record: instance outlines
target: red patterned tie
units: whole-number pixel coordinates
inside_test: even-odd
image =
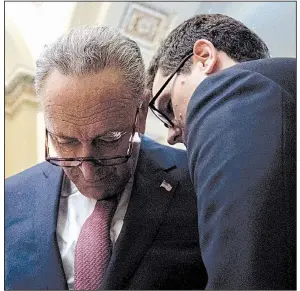
[[[117,199],[115,198],[108,200],[103,200],[97,201],[94,211],[87,219],[82,228],[76,245],[75,256],[75,261],[74,290],[95,290],[99,289],[101,283],[111,255],[110,225],[117,205]]]

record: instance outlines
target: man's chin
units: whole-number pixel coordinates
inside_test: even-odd
[[[100,200],[108,198],[117,194],[124,190],[124,188],[119,185],[113,185],[111,184],[107,185],[102,185],[100,184],[97,183],[93,184],[81,185],[81,187],[78,187],[78,189],[82,195],[86,196],[86,197],[98,200]]]
[[[78,186],[77,187],[81,194],[89,198],[92,198],[97,200],[102,199],[107,191],[106,192],[106,188],[104,185],[100,185],[97,183],[86,184]]]

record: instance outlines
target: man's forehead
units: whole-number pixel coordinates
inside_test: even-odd
[[[50,98],[54,101],[63,101],[77,97],[80,99],[91,97],[94,99],[100,94],[103,99],[105,97],[113,99],[119,97],[128,99],[130,94],[125,94],[131,89],[126,86],[120,73],[113,69],[105,69],[98,73],[93,73],[81,76],[82,75],[65,75],[56,70],[50,73],[45,80],[44,86],[44,90],[42,90],[42,98]],[[88,100],[84,101],[88,103]]]
[[[49,121],[49,125],[57,130],[66,132],[68,136],[75,135],[77,130],[90,136],[97,134],[101,134],[109,130],[120,130],[125,127],[131,126],[134,113],[136,109],[134,97],[126,92],[127,90],[123,84],[122,80],[116,79],[116,76],[109,74],[104,75],[105,79],[103,81],[103,76],[67,76],[63,75],[58,72],[54,72],[54,74],[50,75],[45,85],[43,100],[43,106],[45,118]]]
[[[131,89],[127,87],[123,81],[123,78],[116,72],[107,69],[98,73],[85,76],[80,76],[64,75],[57,71],[52,72],[46,79],[43,92],[41,97],[43,104],[44,111],[61,111],[68,114],[85,117],[89,115],[93,117],[94,114],[102,114],[106,112],[129,110],[136,105],[137,102],[131,93]]]

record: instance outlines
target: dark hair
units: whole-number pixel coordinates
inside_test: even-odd
[[[216,49],[224,52],[235,61],[241,62],[269,57],[269,52],[265,43],[252,31],[240,22],[228,16],[220,14],[202,14],[193,17],[185,21],[173,30],[161,44],[158,50],[150,63],[147,73],[147,88],[152,89],[153,81],[159,68],[162,72],[163,76],[167,76],[172,73],[189,51],[192,51],[194,44],[198,39],[207,39],[214,45]],[[180,71],[184,73],[189,73],[192,62],[188,60],[185,65]]]

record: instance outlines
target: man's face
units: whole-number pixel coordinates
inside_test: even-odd
[[[110,157],[118,155],[126,155],[129,145],[129,139],[133,129],[137,107],[137,102],[124,82],[121,73],[115,69],[105,69],[99,73],[86,76],[66,76],[55,70],[46,78],[42,94],[45,122],[50,138],[58,157],[90,157],[97,158]],[[64,168],[64,172],[77,187],[82,194],[88,197],[99,199],[111,196],[122,191],[130,178],[134,162],[132,158],[127,163],[111,166],[97,166],[90,162],[83,162],[79,167]]]
[[[176,125],[172,128],[169,128],[168,143],[173,144],[183,142],[185,142],[183,138],[184,138],[186,115],[188,105],[191,97],[193,93],[202,80],[206,77],[202,74],[197,69],[196,65],[192,65],[190,74],[175,74],[166,87],[157,99],[155,103],[155,107],[165,114]],[[162,86],[168,78],[168,76],[164,76],[159,68],[155,77],[152,89],[153,95],[154,96]]]

